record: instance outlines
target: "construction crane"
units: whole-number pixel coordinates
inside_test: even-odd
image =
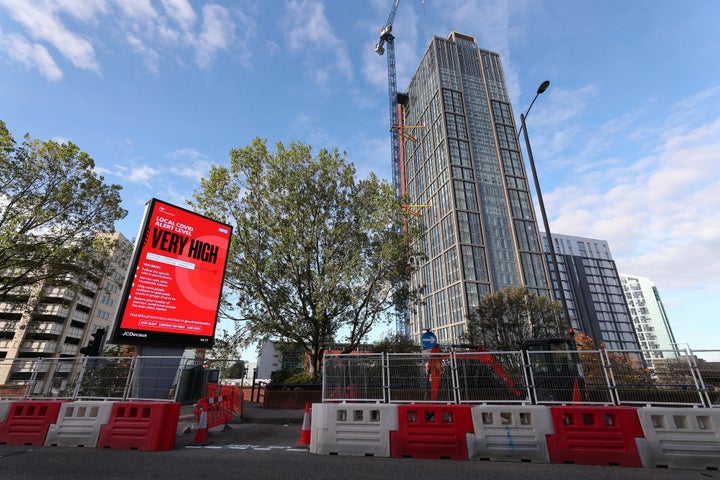
[[[377,54],[381,56],[387,51],[389,102],[391,132],[391,151],[392,181],[398,195],[401,195],[399,147],[400,137],[398,130],[394,126],[398,125],[397,108],[398,104],[397,99],[396,67],[395,62],[394,37],[392,34],[392,29],[398,6],[400,0],[395,0],[393,7],[384,26],[380,31],[380,38],[374,49]]]
[[[400,168],[400,138],[402,134],[402,129],[398,127],[398,107],[394,39],[392,32],[393,24],[397,11],[399,0],[395,0],[392,9],[384,26],[380,31],[380,38],[374,49],[377,54],[381,56],[387,52],[389,99],[391,146],[392,181],[398,197],[402,197],[403,191]],[[408,335],[408,309],[406,305],[396,307],[396,334]]]

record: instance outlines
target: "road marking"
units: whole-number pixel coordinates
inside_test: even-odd
[[[227,445],[188,445],[184,447],[187,449],[220,449],[243,450],[266,451],[270,451],[275,450],[291,452],[308,452],[308,448],[302,448],[287,446],[265,446],[245,444],[231,444]]]

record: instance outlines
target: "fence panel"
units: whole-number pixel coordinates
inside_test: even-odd
[[[456,376],[458,381],[458,398],[460,403],[492,403],[496,402],[509,403],[528,403],[530,399],[527,379],[523,363],[522,352],[473,352],[455,353]]]
[[[112,362],[111,358],[62,357],[64,358],[43,358],[35,359],[34,369],[28,381],[27,398],[39,399],[43,398],[74,399],[81,393],[87,398],[121,398],[125,381],[121,381],[121,386],[119,395],[110,395],[109,384],[119,381],[115,377],[115,371],[112,375],[107,373],[104,367],[108,362]]]
[[[720,407],[720,350],[689,350],[689,356],[694,365],[694,370],[699,378],[700,385],[705,401],[706,406],[716,408]]]
[[[591,350],[587,351],[577,351],[577,357],[579,361],[577,368],[580,374],[581,380],[580,388],[581,388],[582,403],[594,403],[606,405],[611,405],[616,403],[611,386],[611,382],[608,373],[607,363],[603,352],[599,350]]]
[[[383,374],[384,370],[383,354],[326,354],[323,359],[323,390],[322,395],[323,401],[351,401],[355,402],[366,401],[382,402],[386,400],[384,391],[385,383]]]
[[[34,359],[0,358],[0,399],[17,399],[26,398],[29,391],[30,379],[36,368],[36,365],[39,359]]]
[[[631,405],[636,404],[651,405],[702,406],[703,400],[697,378],[693,370],[691,358],[687,355],[678,355],[678,351],[647,351],[607,350],[607,360],[616,392],[618,404]],[[653,359],[648,362],[645,357]]]
[[[416,402],[432,402],[457,403],[455,367],[451,354],[443,353],[427,353],[425,354],[387,354],[388,401],[393,403]]]
[[[534,402],[538,404],[560,404],[573,403],[588,404],[592,403],[609,404],[613,403],[600,351],[547,350],[549,351],[527,351],[530,381],[532,388]]]
[[[131,375],[133,364],[133,357],[88,357],[78,381],[73,398],[89,400],[98,399],[111,399],[122,400],[126,398],[128,385]]]

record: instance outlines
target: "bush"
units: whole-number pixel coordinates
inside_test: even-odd
[[[271,379],[267,387],[269,389],[287,389],[293,385],[306,385],[310,384],[315,385],[319,380],[303,370],[279,370],[281,371],[276,371],[271,374]]]

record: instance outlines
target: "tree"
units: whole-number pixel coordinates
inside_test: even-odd
[[[401,205],[392,186],[371,174],[366,180],[356,181],[354,168],[337,149],[320,151],[313,156],[312,147],[301,143],[277,144],[275,153],[268,152],[266,140],[256,138],[249,146],[231,150],[229,167],[213,166],[189,203],[205,214],[231,223],[235,227],[226,275],[226,301],[221,314],[244,325],[239,335],[244,335],[247,343],[271,339],[290,342],[299,346],[308,357],[308,370],[313,376],[320,370],[322,348],[342,335],[349,351],[354,350],[375,324],[388,319],[388,313],[398,303],[408,298],[407,282],[401,282],[410,269],[405,245],[412,244],[415,227],[400,228]]]
[[[499,292],[487,295],[481,299],[477,308],[468,315],[466,338],[470,343],[482,345],[489,350],[500,351],[509,351],[518,350],[523,340],[534,338],[566,337],[567,331],[560,316],[561,307],[558,303],[544,296],[540,296],[530,293],[524,286],[515,288],[506,288]]]
[[[18,145],[4,123],[0,119],[0,297],[11,299],[8,294],[48,278],[56,278],[73,271],[78,265],[91,264],[99,249],[107,250],[109,235],[99,235],[114,231],[114,222],[126,217],[127,211],[120,207],[120,185],[107,185],[102,176],[97,175],[93,159],[70,142],[42,141],[25,136],[22,144]]]
[[[213,360],[221,360],[225,361],[230,360],[236,360],[240,358],[240,352],[239,352],[241,345],[240,339],[236,336],[223,329],[220,337],[216,337],[212,350],[209,352]]]
[[[607,353],[606,358],[616,384],[621,385],[630,385],[636,389],[642,386],[648,387],[653,386],[655,382],[652,375],[652,371],[644,365],[640,351],[607,351],[605,343],[601,342],[596,348],[593,338],[581,333],[575,333],[576,344],[584,370],[586,383],[605,384],[603,368],[597,356],[591,353],[603,351]]]
[[[384,338],[379,341],[374,343],[372,349],[371,348],[372,353],[419,353],[421,350],[420,346],[414,342],[408,337],[402,334],[392,333],[388,333]]]

